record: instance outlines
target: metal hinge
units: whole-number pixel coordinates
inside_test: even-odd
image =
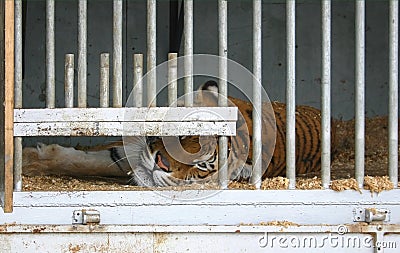
[[[91,224],[96,224],[100,223],[100,212],[96,210],[89,210],[83,209],[81,210],[77,210],[73,211],[72,225],[73,224],[84,224],[82,225]]]
[[[387,209],[366,208],[365,208],[355,208],[353,211],[353,221],[360,222],[365,222],[369,223],[375,221],[381,221],[386,222],[390,221],[390,211]]]

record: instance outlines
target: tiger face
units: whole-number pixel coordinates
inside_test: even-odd
[[[127,173],[132,177],[130,183],[135,185],[151,187],[156,186],[175,186],[187,184],[210,182],[215,179],[218,165],[218,157],[216,149],[202,149],[201,142],[202,142],[198,136],[179,137],[178,138],[172,137],[147,137],[128,137],[125,141],[125,154],[130,163],[125,165],[130,167],[123,170],[133,168]],[[166,145],[166,143],[171,142],[173,138],[180,143],[177,145]],[[181,146],[184,150],[178,150],[176,146]]]

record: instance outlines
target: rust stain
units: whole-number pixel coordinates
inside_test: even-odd
[[[69,248],[69,252],[74,253],[76,253],[80,251],[81,250],[81,246],[79,245],[74,245],[70,244],[68,250]]]

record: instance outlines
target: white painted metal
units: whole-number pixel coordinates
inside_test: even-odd
[[[46,108],[55,108],[55,26],[54,22],[55,18],[55,0],[46,0]]]
[[[227,19],[228,13],[227,4],[228,6],[227,0],[218,0],[218,9],[219,20],[218,24],[219,30],[219,79],[219,90],[218,105],[224,107],[228,106],[228,94],[227,75],[228,69],[227,65],[228,51],[228,26]],[[218,156],[218,162],[219,184],[222,189],[227,189],[229,181],[228,178],[228,138],[225,136],[220,136],[218,141],[219,141],[218,147],[219,151]]]
[[[14,135],[17,136],[171,136],[194,135],[224,135],[231,136],[236,134],[236,122],[165,122],[148,122],[127,121],[123,122],[54,122],[32,123],[14,123]]]
[[[261,186],[262,172],[262,123],[261,119],[262,103],[262,33],[262,4],[261,0],[254,0],[253,3],[253,71],[254,75],[253,86],[253,112],[252,116],[253,120],[253,134],[252,138],[253,146],[253,162],[253,172],[251,180],[258,190]]]
[[[100,56],[100,107],[103,108],[109,107],[109,54],[107,53],[102,53]]]
[[[147,73],[148,71],[147,78],[147,105],[152,107],[156,106],[157,102],[156,95],[156,72],[151,70],[156,67],[156,55],[157,57],[156,50],[156,0],[147,0]]]
[[[370,207],[390,210],[392,214],[389,224],[400,224],[399,190],[386,191],[379,194],[372,194],[368,191],[364,190],[360,193],[356,191],[336,192],[329,190],[295,191],[291,190],[274,190],[262,191],[240,190],[203,190],[167,191],[157,190],[155,191],[131,191],[40,192],[19,192],[14,194],[14,213],[5,215],[0,212],[0,224],[37,224],[72,225],[72,211],[82,209],[93,209],[100,212],[101,220],[101,225],[144,225],[143,230],[151,228],[145,226],[158,225],[176,226],[181,225],[222,225],[233,226],[241,224],[258,224],[273,221],[287,221],[302,225],[316,225],[329,224],[334,225],[349,224],[349,233],[352,229],[359,229],[363,225],[353,221],[353,211],[357,208],[365,208]]]
[[[134,74],[133,79],[134,77],[133,88],[134,102],[135,107],[139,107],[143,106],[143,80],[142,82],[143,74],[143,55],[141,54],[135,54],[134,57],[133,61],[134,69]]]
[[[72,54],[66,54],[65,57],[64,73],[65,77],[64,81],[65,95],[65,108],[71,108],[73,107],[74,97],[74,55]]]
[[[322,22],[322,76],[321,80],[322,84],[321,91],[321,126],[322,130],[321,135],[322,142],[321,143],[321,170],[322,186],[326,189],[328,189],[330,184],[331,148],[331,96],[330,92],[331,86],[331,0],[322,0],[322,6],[321,10]]]
[[[178,89],[177,82],[177,53],[169,53],[168,56],[168,105],[171,106],[177,106],[177,96],[178,98],[177,91],[177,87]]]
[[[184,53],[185,57],[184,66],[184,71],[185,75],[184,82],[184,91],[185,95],[184,99],[185,103],[185,106],[189,107],[193,106],[193,79],[192,75],[193,71],[193,16],[193,0],[185,0],[184,3]]]
[[[210,121],[237,121],[237,107],[217,107],[175,108],[165,107],[149,108],[146,107],[142,108],[87,108],[83,109],[79,108],[66,108],[44,109],[14,109],[14,123],[29,123],[52,122],[85,122],[94,121],[100,122],[113,121],[117,122],[130,121],[147,121],[151,122],[158,121],[195,121],[199,122]]]
[[[83,108],[87,107],[87,0],[79,0],[78,9],[78,107]]]
[[[389,166],[389,175],[390,179],[393,183],[393,184],[397,189],[398,183],[398,73],[398,33],[399,29],[398,22],[398,6],[399,4],[397,0],[390,0],[389,17],[389,110],[389,124],[388,128],[389,134],[388,140],[389,140],[388,146],[389,148],[388,162]]]
[[[22,0],[16,0],[15,3],[15,40],[15,70],[14,97],[15,95],[14,104],[15,108],[22,108],[23,104],[22,95]],[[16,137],[14,140],[14,173],[13,177],[14,181],[14,191],[21,191],[22,187],[22,138]]]
[[[296,77],[295,68],[295,10],[296,4],[295,0],[286,0],[286,17],[287,21],[286,25],[287,41],[287,68],[286,73],[287,77],[286,90],[286,176],[289,180],[289,188],[294,190],[295,186],[296,174],[295,160],[296,162],[295,149],[295,88],[296,82],[295,75]]]
[[[113,3],[113,107],[122,107],[122,17],[123,13],[122,4],[122,0],[114,0]]]
[[[365,136],[365,0],[355,0],[355,7],[356,14],[355,21],[355,177],[360,187],[362,187],[364,179]]]

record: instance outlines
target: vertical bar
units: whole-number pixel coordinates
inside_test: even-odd
[[[253,168],[253,172],[251,180],[251,183],[255,185],[258,190],[261,186],[262,170],[262,157],[261,122],[262,101],[261,92],[262,70],[262,7],[261,0],[254,0],[253,3],[253,71],[254,75],[253,86],[253,136],[252,140],[253,144],[253,162],[252,160]]]
[[[134,61],[134,82],[133,87],[134,99],[135,103],[134,106],[137,107],[142,107],[143,105],[143,84],[142,80],[143,74],[143,55],[141,54],[136,54],[135,53],[133,63]]]
[[[296,161],[295,152],[295,0],[287,0],[286,5],[286,17],[287,21],[286,25],[287,33],[287,64],[286,97],[286,101],[287,105],[286,110],[286,175],[289,180],[289,189],[295,189],[296,180],[295,161]]]
[[[15,108],[22,108],[22,0],[16,0],[15,3],[15,85],[14,89],[15,95]],[[15,137],[14,140],[14,191],[22,191],[22,137]]]
[[[388,161],[389,165],[389,177],[395,188],[397,188],[398,184],[398,0],[390,0],[389,7],[389,76],[389,124],[388,128],[389,134],[388,140],[389,138],[389,157]]]
[[[193,0],[185,0],[184,3],[184,53],[185,57],[184,66],[185,75],[184,82],[185,102],[185,106],[189,107],[193,106],[193,79],[192,75],[193,71]]]
[[[114,0],[113,3],[113,107],[122,107],[122,11],[123,9],[122,0]]]
[[[5,92],[4,105],[5,109],[4,114],[4,120],[5,124],[4,133],[5,138],[4,141],[4,156],[5,160],[4,181],[4,194],[2,197],[2,202],[5,213],[10,213],[13,209],[13,155],[14,147],[13,128],[14,124],[13,120],[14,108],[14,1],[4,1],[5,9],[5,16],[4,41],[5,49],[4,47],[5,57],[4,61],[5,65],[5,69],[4,76],[5,76],[4,85]]]
[[[360,187],[363,187],[364,175],[364,171],[365,135],[365,4],[364,0],[356,0],[355,3],[356,14],[355,27],[355,65],[355,177]]]
[[[46,108],[55,108],[55,30],[55,25],[54,21],[55,11],[55,4],[54,0],[47,0],[46,3]]]
[[[72,54],[66,54],[65,57],[64,73],[65,77],[64,79],[65,97],[65,107],[68,108],[72,108],[73,106],[73,99],[74,87],[73,89],[74,81],[74,55]]]
[[[78,11],[78,21],[79,25],[78,30],[78,107],[83,108],[87,107],[87,0],[79,0]]]
[[[177,106],[177,53],[169,53],[168,56],[168,102],[169,106]]]
[[[100,56],[100,107],[103,108],[109,107],[109,54],[107,53],[102,53]]]
[[[228,97],[227,86],[227,67],[228,45],[227,38],[228,40],[227,15],[227,0],[219,0],[218,2],[219,24],[219,57],[219,96],[218,105],[224,107],[228,106],[227,95]],[[226,189],[228,186],[228,138],[225,136],[220,136],[218,148],[219,148],[218,164],[219,168],[218,172],[219,174],[219,184],[222,189]]]
[[[157,103],[156,98],[156,78],[155,71],[149,72],[156,67],[156,0],[148,0],[147,3],[147,72],[149,73],[147,76],[147,87],[148,91],[147,100],[148,106],[154,107]]]
[[[330,141],[331,143],[331,112],[330,108],[331,102],[331,96],[330,92],[331,86],[331,0],[322,0],[321,4],[322,4],[322,51],[322,78],[321,101],[321,125],[322,131],[321,135],[322,139],[321,168],[321,172],[322,184],[323,188],[328,189],[330,184],[331,148]]]

